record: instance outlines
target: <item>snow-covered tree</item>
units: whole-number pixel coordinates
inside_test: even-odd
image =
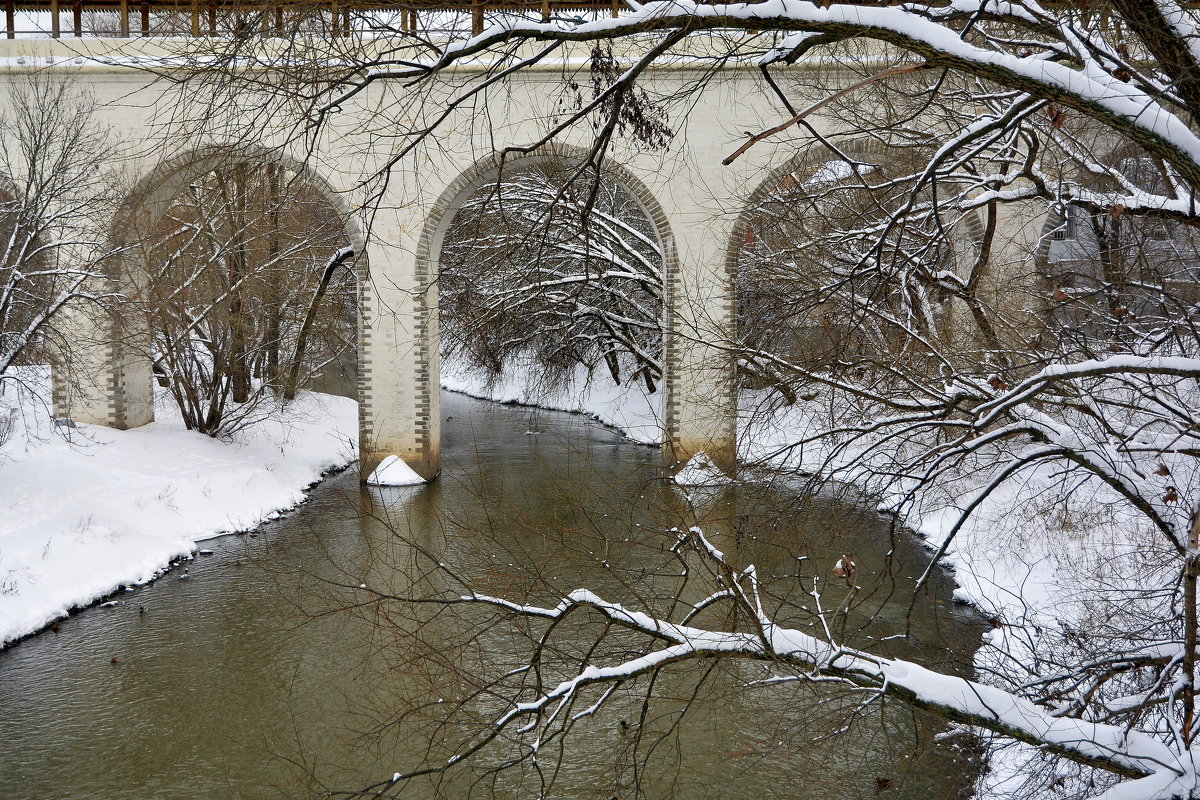
[[[125,276],[142,321],[129,342],[154,361],[155,374],[177,404],[189,429],[215,436],[230,433],[254,421],[278,402],[288,402],[308,379],[355,347],[354,273],[349,266],[354,254],[344,230],[344,221],[319,190],[294,172],[273,164],[254,165],[233,161],[221,164],[182,190],[152,230],[137,232],[136,254],[124,259]]]
[[[653,393],[661,378],[662,257],[652,226],[627,192],[611,179],[579,176],[559,162],[546,162],[505,171],[496,182],[482,187],[462,206],[447,232],[438,275],[443,345],[449,354],[495,377],[515,360],[542,374],[548,384],[573,373],[577,366],[605,371],[616,383],[641,382]]]
[[[600,638],[619,628],[636,636],[624,657],[602,660],[589,650],[561,681],[522,683],[504,696],[478,742],[511,735],[534,757],[546,737],[567,731],[635,675],[652,676],[699,659],[767,661],[781,680],[843,682],[879,697],[891,695],[1036,749],[1027,794],[1151,798],[1200,797],[1197,585],[1200,575],[1199,327],[1192,267],[1200,174],[1200,37],[1196,8],[1173,0],[1123,0],[1071,4],[978,0],[887,5],[796,0],[735,3],[637,2],[615,19],[543,20],[536,14],[496,14],[482,32],[446,42],[395,30],[395,48],[367,63],[345,46],[324,73],[324,92],[304,95],[317,125],[376,81],[403,81],[416,102],[439,102],[436,114],[396,114],[399,158],[431,138],[451,113],[503,88],[504,76],[551,58],[560,42],[626,39],[620,67],[547,135],[573,124],[595,126],[594,159],[600,159],[634,108],[653,108],[638,91],[640,75],[691,37],[718,35],[722,46],[694,88],[719,75],[721,62],[753,60],[779,101],[780,124],[751,135],[727,162],[769,137],[791,134],[835,168],[801,195],[822,208],[843,209],[829,229],[798,245],[786,235],[758,239],[784,251],[771,278],[796,287],[788,313],[833,309],[837,326],[861,344],[821,363],[796,357],[770,341],[721,342],[793,396],[827,397],[833,421],[781,441],[770,461],[801,464],[827,480],[851,480],[915,519],[940,519],[940,559],[986,510],[1008,502],[1059,551],[1053,580],[1071,587],[1070,600],[1023,614],[1007,606],[977,682],[949,676],[846,644],[830,626],[809,634],[776,624],[756,589],[752,565],[730,563],[693,530],[672,544],[693,550],[713,571],[711,593],[663,613],[582,588],[541,604],[480,595],[464,580],[438,602],[488,605],[531,624],[531,672],[564,619],[580,608],[603,619]],[[838,65],[859,79],[829,83],[820,111],[842,120],[845,133],[824,137],[806,124],[817,109],[793,103],[783,67],[807,59]],[[1022,264],[1001,263],[1001,230],[1021,205],[1048,212],[1066,242],[1038,253],[1036,230]],[[863,136],[886,148],[910,147],[920,158],[885,160],[843,145]],[[485,57],[493,66],[438,84],[450,68]],[[1103,548],[1079,532],[1080,520],[1111,535]],[[478,751],[472,743],[427,771],[449,768]],[[722,625],[697,610],[716,606],[734,608]],[[1016,557],[1022,557],[1055,557],[1026,542]],[[407,772],[370,790],[401,790]]]
[[[101,169],[115,152],[89,98],[72,89],[68,80],[42,76],[12,78],[10,101],[0,112],[0,212],[0,392],[9,384],[21,382],[15,367],[55,361],[67,380],[71,373],[71,354],[85,344],[86,329],[70,325],[68,317],[72,309],[103,315],[116,296],[106,278],[109,257],[108,232],[103,228],[104,210],[113,206],[114,188]]]

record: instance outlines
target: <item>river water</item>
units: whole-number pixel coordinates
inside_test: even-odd
[[[701,520],[711,540],[737,565],[756,564],[767,609],[788,624],[815,626],[814,578],[826,607],[850,609],[832,621],[843,640],[965,674],[981,637],[978,619],[950,601],[951,582],[942,575],[915,601],[910,588],[929,558],[909,535],[846,499],[824,496],[802,501],[790,492],[758,487],[683,496],[661,480],[658,451],[633,444],[577,416],[501,406],[447,394],[443,399],[443,476],[429,487],[363,490],[352,472],[327,480],[299,510],[248,535],[223,537],[153,584],[120,595],[115,607],[88,609],[0,654],[0,796],[10,800],[202,800],[314,796],[326,790],[353,790],[425,763],[439,763],[504,709],[503,678],[531,652],[522,624],[487,611],[377,599],[369,590],[427,598],[470,587],[524,601],[546,603],[581,585],[615,600],[664,612],[675,594],[695,602],[713,590],[697,569],[685,580],[668,529]],[[863,706],[857,693],[807,682],[756,684],[779,673],[767,665],[711,661],[673,666],[654,682],[638,680],[596,715],[580,719],[561,749],[557,740],[543,744],[539,768],[494,769],[523,751],[521,742],[501,740],[466,766],[408,784],[402,797],[620,798],[649,797],[811,800],[866,798],[954,798],[968,795],[975,770],[966,738],[938,736],[945,726],[896,702]],[[579,660],[604,629],[582,616],[557,630],[543,657],[547,673]],[[618,634],[590,653],[594,663],[612,663],[640,643]],[[829,573],[841,553],[854,553],[857,592]],[[697,622],[728,623],[716,607]]]

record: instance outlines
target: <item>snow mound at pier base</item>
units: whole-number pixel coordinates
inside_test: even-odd
[[[680,471],[674,476],[673,480],[677,485],[686,487],[699,486],[719,486],[731,483],[732,479],[716,466],[706,453],[701,452],[694,455]]]
[[[374,486],[394,487],[419,485],[427,482],[397,456],[391,455],[381,462],[366,480],[367,484]]]

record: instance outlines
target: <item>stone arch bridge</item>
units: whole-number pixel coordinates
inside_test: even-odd
[[[473,190],[497,175],[497,153],[507,147],[540,141],[558,111],[564,59],[586,59],[585,50],[515,75],[501,93],[489,97],[486,112],[455,117],[437,135],[434,146],[396,164],[371,210],[369,233],[356,212],[365,199],[365,181],[389,153],[376,151],[380,139],[365,121],[401,89],[381,83],[342,109],[320,140],[300,149],[283,132],[293,120],[267,121],[261,143],[227,142],[209,132],[197,137],[178,127],[170,108],[179,89],[147,72],[145,65],[170,53],[158,40],[79,39],[0,40],[3,92],[26,72],[56,70],[93,95],[118,140],[134,144],[111,166],[128,178],[131,200],[113,224],[120,229],[122,214],[158,215],[177,189],[205,171],[213,159],[276,160],[305,175],[346,213],[347,229],[360,253],[359,378],[361,467],[364,475],[386,456],[396,454],[426,479],[439,473],[440,414],[436,275],[441,242],[455,210]],[[679,464],[702,450],[726,468],[735,461],[737,431],[734,363],[726,344],[732,341],[735,309],[732,268],[741,215],[756,191],[796,154],[794,142],[766,140],[727,167],[721,161],[747,139],[745,134],[779,123],[779,106],[757,69],[730,67],[687,101],[686,112],[669,120],[676,135],[666,150],[651,152],[630,140],[617,139],[605,162],[608,172],[635,196],[654,225],[664,257],[666,295],[662,421],[667,465]],[[126,353],[107,321],[82,320],[95,343],[75,360],[76,381],[56,385],[55,415],[118,428],[132,428],[152,421],[150,364]],[[651,69],[644,80],[666,96],[693,85],[708,67],[699,60],[694,67],[671,65]],[[573,159],[591,145],[589,125],[577,125],[554,143],[526,157]],[[1039,224],[1010,224],[1009,246],[1028,254],[1042,231]]]

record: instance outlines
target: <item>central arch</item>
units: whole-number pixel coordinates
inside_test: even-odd
[[[499,179],[504,172],[550,162],[586,166],[591,162],[591,153],[585,149],[557,143],[549,143],[528,151],[514,148],[476,160],[450,181],[428,207],[416,245],[411,288],[411,325],[408,349],[397,357],[413,364],[411,421],[403,422],[399,414],[386,419],[373,373],[380,365],[369,363],[371,353],[382,346],[373,342],[369,326],[363,333],[359,396],[368,399],[361,406],[360,468],[367,476],[386,455],[399,454],[421,477],[432,478],[440,469],[440,418],[439,403],[440,375],[437,284],[444,239],[456,214],[474,193]],[[668,297],[678,269],[674,239],[666,212],[645,183],[621,164],[605,159],[597,168],[600,176],[621,186],[650,223],[661,252],[664,283],[664,309],[669,307]],[[664,313],[661,322],[664,333],[664,372],[662,384],[664,434],[669,442],[673,436],[670,313]],[[413,434],[388,429],[407,423]],[[370,311],[371,298],[364,295],[361,302]]]

